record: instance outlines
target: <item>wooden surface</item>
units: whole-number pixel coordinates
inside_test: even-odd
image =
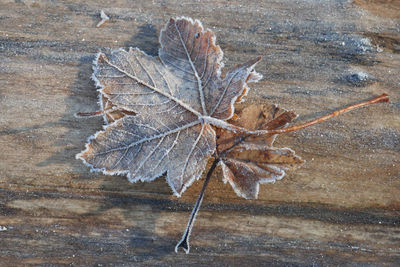
[[[131,266],[146,265],[179,266],[191,263],[202,266],[313,265],[397,266],[400,261],[400,92],[400,2],[379,0],[283,1],[115,1],[111,3],[92,1],[2,1],[0,9],[0,266],[63,266]],[[157,55],[159,30],[169,18],[182,15],[197,18],[216,32],[218,44],[223,48],[227,68],[262,54],[263,60],[256,68],[265,78],[252,88],[245,103],[278,103],[283,108],[296,110],[300,115],[298,122],[310,119],[339,107],[386,92],[391,96],[391,103],[376,105],[301,131],[280,136],[275,145],[293,149],[307,161],[305,165],[275,184],[261,185],[258,201],[238,198],[229,185],[222,183],[220,170],[214,174],[192,234],[192,254],[174,253],[174,246],[180,238],[202,183],[198,181],[179,199],[173,196],[164,178],[148,183],[130,184],[125,177],[90,173],[88,168],[73,157],[84,148],[86,138],[102,127],[102,118],[76,119],[73,113],[97,110],[97,95],[91,76],[92,62],[96,53],[107,48],[136,46],[153,55]],[[104,10],[111,20],[98,29],[100,10]]]

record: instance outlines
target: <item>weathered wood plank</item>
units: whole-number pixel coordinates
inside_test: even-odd
[[[27,1],[0,1],[0,144],[2,148],[0,161],[0,265],[12,266],[31,265],[76,265],[83,266],[104,265],[211,265],[325,265],[329,264],[394,265],[400,263],[400,99],[400,4],[396,1],[303,1],[295,4],[291,1],[213,1],[205,2],[181,1],[114,1],[112,5],[90,1],[81,2]],[[294,109],[300,114],[299,121],[310,119],[336,108],[386,92],[391,96],[391,103],[366,108],[302,131],[281,136],[277,140],[277,146],[291,147],[308,162],[303,167],[275,184],[262,184],[258,200],[248,201],[237,197],[231,188],[220,181],[221,171],[216,172],[206,194],[204,205],[193,230],[191,255],[175,254],[173,249],[184,229],[189,212],[201,187],[201,181],[197,182],[179,199],[173,197],[167,183],[161,178],[151,183],[130,184],[124,177],[111,177],[93,173],[73,156],[83,149],[86,138],[103,126],[100,118],[86,120],[74,118],[74,112],[97,110],[95,86],[90,79],[93,58],[98,51],[111,48],[136,46],[150,54],[157,55],[159,30],[169,18],[182,15],[200,19],[206,27],[213,29],[224,52],[227,68],[256,56],[264,55],[257,69],[264,77],[261,83],[253,86],[245,103],[278,103],[283,108]],[[97,29],[100,9],[110,16],[110,21]]]

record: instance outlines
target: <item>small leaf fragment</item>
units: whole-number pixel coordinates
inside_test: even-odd
[[[98,22],[96,26],[98,28],[100,27],[110,19],[105,13],[102,9],[100,13],[101,21]]]

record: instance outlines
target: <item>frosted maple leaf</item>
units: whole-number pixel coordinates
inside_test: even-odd
[[[253,70],[260,57],[237,66],[226,73],[225,77],[221,77],[223,51],[215,43],[215,36],[211,30],[204,30],[199,21],[186,18],[170,19],[160,34],[160,44],[159,57],[152,57],[137,49],[117,50],[108,55],[101,53],[96,56],[93,78],[99,88],[101,109],[105,110],[104,114],[107,124],[103,130],[90,137],[86,149],[76,156],[93,169],[108,174],[126,174],[130,182],[153,180],[167,172],[167,181],[176,196],[180,196],[193,181],[200,178],[210,157],[216,151],[216,136],[214,126],[230,128],[225,121],[233,117],[235,101],[247,93],[248,89],[247,83],[258,81],[262,76]],[[111,112],[118,113],[119,120],[110,119]]]

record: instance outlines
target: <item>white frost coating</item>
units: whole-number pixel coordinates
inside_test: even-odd
[[[125,175],[129,176],[129,172],[128,170],[122,171],[108,171],[104,168],[96,168],[91,164],[86,161],[82,156],[85,153],[90,150],[89,149],[90,141],[95,138],[109,127],[113,126],[115,124],[119,122],[117,121],[112,122],[114,123],[103,125],[103,130],[101,130],[97,131],[94,135],[92,135],[87,138],[87,142],[83,151],[77,154],[76,154],[75,158],[83,161],[84,164],[88,167],[89,167],[91,172],[102,172],[103,174],[110,175]]]
[[[98,135],[104,131],[109,127],[113,126],[117,121],[113,122],[113,123],[103,126],[103,131],[99,131],[92,136],[88,137],[88,142],[86,146],[86,149],[77,155],[76,154],[76,158],[82,160],[86,166],[90,167],[91,171],[99,171],[105,174],[112,175],[127,175],[129,182],[144,181],[151,181],[163,175],[164,172],[161,172],[152,177],[147,177],[149,176],[144,177],[138,176],[140,177],[134,177],[128,170],[120,171],[108,171],[104,168],[97,168],[83,159],[82,155],[89,150],[89,146],[90,140],[95,139]],[[102,96],[104,88],[105,88],[97,78],[96,76],[98,69],[97,61],[98,61],[100,56],[102,56],[102,53],[98,53],[95,59],[94,69],[94,73],[92,74],[92,78],[98,88],[99,93],[99,104],[102,110],[104,109],[104,105]],[[188,183],[182,189],[181,193],[186,190],[186,188],[192,184],[195,179],[199,179],[201,177],[201,173],[196,177],[192,177]],[[180,198],[180,194],[174,189],[172,182],[172,178],[168,174],[167,180],[173,190],[174,194]],[[174,132],[183,130],[185,128],[193,126],[200,123],[200,121],[196,121],[190,124],[184,126],[187,127],[174,129],[173,133]],[[104,119],[106,123],[108,122],[104,114]],[[150,139],[158,138],[162,136],[156,136]],[[172,131],[164,134],[164,136],[173,132]],[[151,140],[149,139],[144,141]]]
[[[249,79],[247,83],[245,84],[252,82],[256,82],[260,81],[263,77],[263,75],[253,70],[249,76]],[[241,103],[245,101],[245,98],[248,94],[250,90],[250,87],[244,86],[246,87],[243,87],[247,89],[243,95],[243,91],[241,95],[240,94],[241,99],[236,103]],[[230,105],[234,105],[234,103],[238,100],[236,99],[240,96],[236,97],[234,102]],[[234,111],[234,110],[229,118],[229,119],[232,118]]]
[[[247,83],[253,82],[257,82],[261,80],[263,77],[263,75],[253,70],[250,75],[249,78],[248,82]],[[254,69],[254,66],[253,67]]]
[[[371,49],[372,45],[370,39],[368,38],[362,38],[359,43],[358,46],[358,47],[362,49],[363,52],[365,52]]]
[[[362,71],[361,71],[357,73],[357,75],[360,81],[364,81],[368,79],[369,77],[370,76],[366,73]]]
[[[201,116],[200,119],[201,119],[208,123],[220,128],[226,129],[231,131],[236,132],[240,129],[243,129],[243,131],[247,131],[246,129],[238,127],[227,122],[222,120],[207,116]]]
[[[98,71],[98,67],[97,61],[98,63],[99,57],[104,53],[98,52],[96,55],[95,59],[93,61],[93,68],[92,66],[93,72],[91,78],[94,82],[98,92],[99,92],[98,97],[98,102],[97,102],[100,107],[100,110],[104,110],[104,105],[102,97],[102,92],[104,88],[104,87],[97,78],[96,75]],[[105,123],[108,123],[106,114],[104,112],[103,117],[103,119]]]

